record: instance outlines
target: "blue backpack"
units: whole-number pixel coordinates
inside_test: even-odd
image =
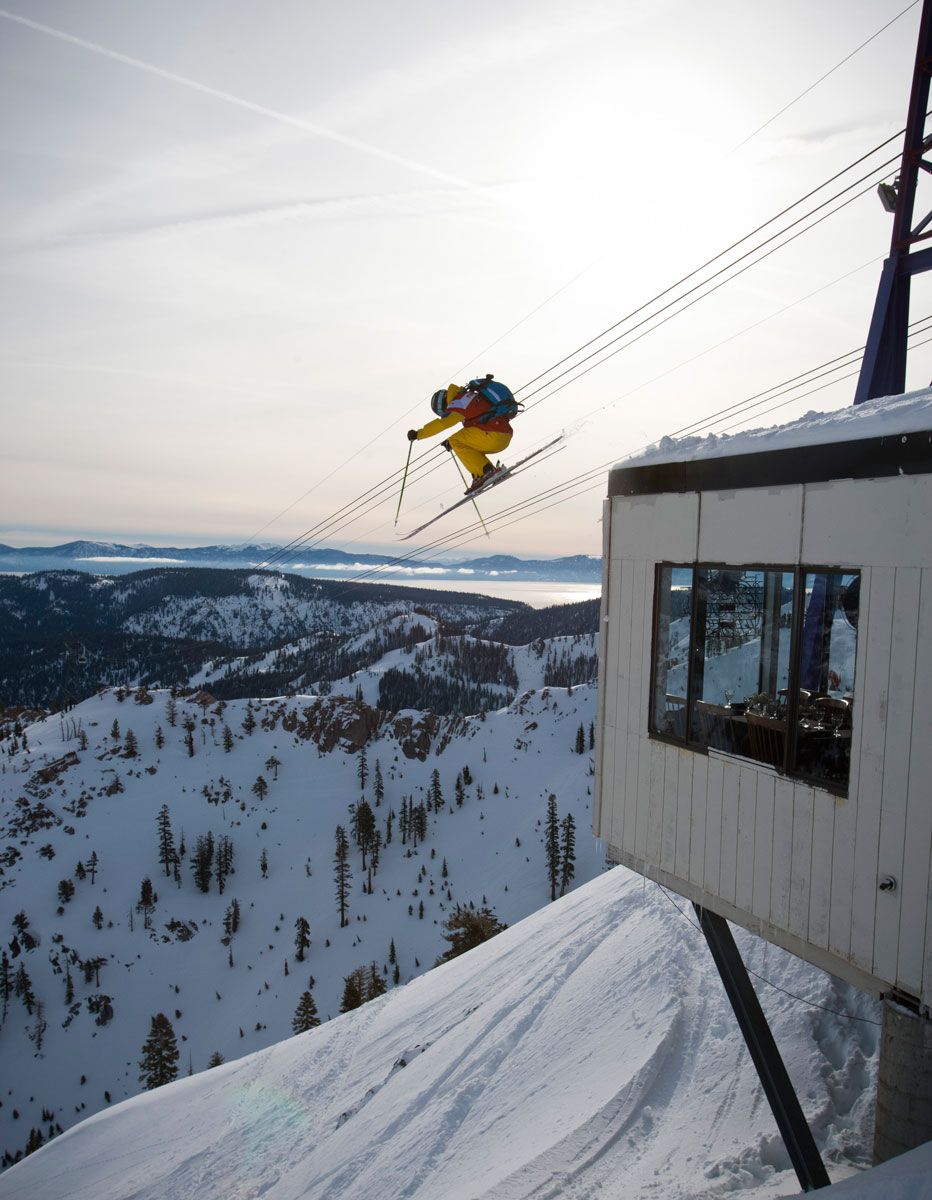
[[[479,417],[477,423],[484,424],[496,418],[504,418],[509,420],[520,414],[522,410],[522,405],[516,401],[511,391],[506,385],[495,381],[493,375],[489,374],[482,378],[470,380],[466,388],[481,395],[491,406],[488,412]]]

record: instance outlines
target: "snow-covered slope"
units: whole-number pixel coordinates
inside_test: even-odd
[[[0,1177],[3,1200],[214,1200],[265,1196],[269,1200],[416,1200],[571,1200],[794,1195],[799,1189],[701,936],[659,889],[619,867],[532,916],[474,951],[310,1033],[133,1099],[74,1128]],[[785,991],[760,986],[763,1002],[834,1179],[865,1163],[876,1027],[874,1003],[778,950],[743,935],[740,942],[751,967]],[[882,1193],[899,1199],[924,1194],[916,1189]],[[868,1019],[859,1021],[832,1014],[830,1008]]]
[[[487,902],[510,924],[550,901],[541,829],[548,793],[556,793],[560,817],[572,812],[577,826],[577,880],[588,880],[601,870],[600,852],[589,830],[590,756],[573,753],[578,730],[594,718],[595,688],[541,690],[487,716],[438,718],[412,711],[393,718],[347,700],[306,697],[219,706],[204,695],[178,701],[172,726],[168,693],[104,694],[26,729],[27,748],[4,741],[0,779],[0,945],[13,975],[23,965],[42,1009],[28,1012],[21,997],[9,996],[0,1035],[0,1153],[22,1151],[32,1129],[63,1127],[140,1090],[138,1059],[153,1015],[163,1011],[173,1023],[181,1048],[181,1070],[203,1071],[214,1051],[230,1059],[287,1037],[299,998],[310,982],[321,1017],[338,1014],[345,975],[371,963],[391,982],[390,944],[394,941],[400,982],[426,970],[447,947],[440,926],[454,905]],[[358,748],[367,744],[366,794],[384,838],[391,812],[393,840],[384,845],[371,893],[355,847],[347,926],[340,928],[333,883],[334,831],[360,796]],[[190,864],[199,835],[231,841],[234,867],[220,895],[215,874],[206,894],[196,888]],[[439,772],[444,807],[428,816],[427,840],[415,848],[400,835],[401,802],[425,800],[434,770]],[[160,865],[156,818],[166,804],[175,845],[186,842],[177,884]],[[310,923],[312,945],[303,961],[295,957],[295,923],[300,916]],[[158,895],[149,930],[137,905],[146,876]],[[223,920],[235,898],[241,914],[240,929],[227,940]],[[383,803],[375,807],[376,763],[384,785]],[[456,804],[456,778],[466,769],[462,805]],[[125,757],[129,732],[139,747],[135,757]],[[20,912],[28,921],[25,935],[16,928]]]

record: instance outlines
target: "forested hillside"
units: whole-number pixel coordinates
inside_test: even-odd
[[[214,671],[216,691],[230,698],[296,692],[324,680],[340,678],[419,636],[416,621],[363,647],[351,645],[358,634],[385,626],[397,618],[426,617],[431,627],[463,632],[494,624],[527,606],[483,596],[374,584],[320,582],[268,572],[215,569],[159,569],[118,576],[93,576],[73,571],[46,572],[22,577],[0,576],[0,705],[25,704],[61,707],[93,694],[99,686],[183,686],[207,663],[224,665],[223,679]]]

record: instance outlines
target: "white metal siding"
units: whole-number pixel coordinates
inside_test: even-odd
[[[619,497],[607,502],[597,787],[593,828],[609,842],[611,856],[680,888],[686,894],[865,987],[899,986],[929,1003],[932,997],[932,476],[717,493]],[[718,752],[699,754],[647,737],[655,564],[695,561],[787,565],[848,566],[862,570],[849,795],[841,797]],[[879,892],[878,881],[885,874],[898,880],[895,892]]]

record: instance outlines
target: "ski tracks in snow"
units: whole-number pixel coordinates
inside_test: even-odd
[[[560,953],[556,967],[546,954],[537,968],[539,976],[533,987],[506,991],[462,1015],[439,1036],[432,1037],[432,1053],[423,1056],[415,1066],[424,1065],[424,1082],[379,1131],[378,1140],[365,1153],[356,1155],[326,1180],[326,1186],[311,1191],[316,1200],[342,1200],[345,1196],[375,1194],[363,1180],[375,1160],[384,1170],[386,1154],[397,1159],[399,1172],[406,1180],[392,1193],[400,1197],[437,1196],[436,1173],[448,1151],[449,1144],[478,1107],[510,1055],[554,1001],[566,983],[610,933],[610,924],[584,913]],[[431,1071],[433,1055],[447,1052],[452,1044],[457,1051],[439,1071]]]

